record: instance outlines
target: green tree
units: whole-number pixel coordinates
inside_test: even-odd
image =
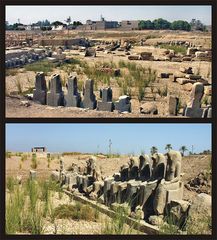
[[[188,151],[187,147],[185,146],[181,146],[180,150],[182,154],[183,157],[185,153],[187,151]]]
[[[156,19],[153,21],[154,29],[158,29],[156,30],[161,29],[170,29],[171,25],[171,23],[164,19],[160,18],[158,19]]]
[[[191,26],[187,21],[177,20],[178,21],[173,21],[171,24],[171,29],[174,30],[182,30],[189,31],[191,30]]]
[[[153,146],[152,146],[150,151],[152,156],[153,154],[158,152],[158,151],[157,147]]]
[[[165,148],[166,151],[167,149],[168,153],[172,148],[171,144],[167,144]]]

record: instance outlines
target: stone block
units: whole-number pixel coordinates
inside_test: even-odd
[[[119,112],[131,112],[131,108],[130,97],[125,95],[119,97],[119,101],[116,101],[115,104],[115,110],[117,110]]]
[[[68,91],[66,95],[65,96],[65,106],[68,107],[80,107],[81,100],[80,93],[79,94],[77,84],[77,80],[76,76],[70,76],[68,80],[67,89]]]
[[[44,105],[46,104],[47,92],[46,82],[44,73],[42,72],[38,72],[36,75],[35,85],[35,89],[33,91],[33,101],[35,101],[40,103]]]
[[[62,90],[62,86],[60,76],[59,74],[55,74],[53,75],[52,75],[50,83],[50,90],[47,94],[47,105],[52,106],[64,106],[64,94]]]
[[[97,105],[96,97],[93,91],[94,87],[94,81],[92,80],[86,80],[85,85],[83,91],[84,94],[83,105],[84,108],[94,109],[98,106]]]
[[[168,111],[169,115],[173,115],[176,116],[178,112],[178,108],[179,98],[178,98],[174,96],[168,96]]]

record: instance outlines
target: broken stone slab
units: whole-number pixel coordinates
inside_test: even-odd
[[[186,78],[190,79],[191,80],[197,80],[201,79],[201,76],[199,75],[190,74],[186,74],[185,77]]]
[[[182,62],[182,59],[177,57],[172,57],[171,60],[173,62]]]
[[[122,113],[125,112],[131,112],[131,106],[130,97],[126,95],[122,95],[124,96],[120,96],[118,102],[117,100],[114,104],[115,106],[115,110],[117,110],[117,111]]]
[[[161,78],[169,78],[171,74],[172,76],[172,73],[160,73],[159,76]]]
[[[81,100],[80,93],[79,94],[77,84],[77,80],[76,76],[73,76],[71,75],[68,80],[67,89],[68,91],[66,95],[65,96],[65,106],[68,107],[80,107]]]
[[[128,60],[141,60],[141,57],[138,55],[129,55],[128,58]]]
[[[143,60],[153,60],[153,57],[151,52],[141,52],[140,55],[140,59]]]
[[[59,74],[55,74],[51,76],[51,81],[49,82],[50,88],[50,90],[51,91],[47,92],[47,105],[52,106],[64,106],[64,94],[62,90],[62,85],[61,81],[60,76]]]
[[[148,222],[153,225],[156,226],[161,226],[163,223],[163,215],[158,216],[156,215],[152,215],[148,218]]]
[[[194,198],[189,210],[189,217],[191,218],[195,218],[195,216],[203,214],[205,216],[210,216],[211,218],[212,210],[212,199],[210,195],[204,193],[200,193]]]
[[[182,58],[182,61],[192,61],[192,58],[187,56],[186,56]]]
[[[169,216],[169,217],[174,225],[176,225],[181,228],[184,224],[185,223],[188,216],[189,208],[190,208],[190,204],[188,201],[182,200],[171,200],[171,202],[167,204],[166,209],[166,215]]]
[[[177,78],[184,78],[186,76],[184,74],[180,74],[178,75],[174,75],[172,81],[175,82],[176,82]]]
[[[84,56],[87,57],[96,57],[96,50],[93,48],[87,48],[85,51],[85,52]]]
[[[151,114],[155,115],[159,113],[158,112],[157,105],[154,103],[147,102],[143,104],[140,106],[140,113],[145,114]]]
[[[83,89],[83,93],[84,97],[82,104],[83,102],[83,107],[85,108],[94,109],[98,106],[97,105],[96,97],[93,91],[94,87],[94,80],[86,80],[85,85]]]
[[[47,94],[47,90],[45,76],[43,72],[38,72],[37,74],[36,72],[35,83],[35,89],[33,91],[33,101],[35,101],[41,103],[43,105],[47,104],[46,103]]]
[[[20,104],[22,106],[29,107],[30,106],[30,102],[28,101],[21,101]]]
[[[197,81],[193,80],[192,80],[184,78],[176,78],[176,82],[177,82],[181,85],[189,83],[195,84],[194,83]]]

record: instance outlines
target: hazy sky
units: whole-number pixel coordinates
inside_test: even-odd
[[[194,145],[194,152],[199,152],[204,150],[211,149],[211,124],[129,124],[60,124],[14,124],[6,124],[6,150],[13,151],[31,151],[31,148],[35,146],[46,146],[50,152],[76,151],[85,152],[101,152],[108,153],[109,138],[112,142],[112,152],[114,153],[139,154],[143,150],[147,153],[149,153],[151,147],[156,146],[160,152],[164,153],[165,144],[172,144],[173,149],[177,150],[184,145],[190,150]]]
[[[69,16],[71,16],[72,21],[78,20],[84,23],[87,19],[96,20],[100,20],[101,13],[106,20],[115,20],[119,21],[124,20],[135,20],[148,19],[152,20],[158,18],[163,18],[169,21],[178,20],[182,20],[191,21],[192,17],[201,20],[204,24],[211,25],[211,6],[207,5],[208,6],[193,6],[189,5],[183,6],[155,6],[142,6],[136,5],[138,6],[6,6],[6,20],[10,23],[16,23],[20,18],[20,22],[24,24],[28,24],[42,20],[47,19],[52,22],[56,20],[63,21]]]

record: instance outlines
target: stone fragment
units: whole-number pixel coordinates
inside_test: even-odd
[[[185,116],[191,117],[194,118],[201,118],[203,114],[203,109],[201,109],[201,100],[203,96],[204,92],[204,87],[202,83],[195,83],[193,86],[191,93],[191,99],[187,106],[185,110]]]
[[[64,106],[64,94],[62,90],[62,86],[60,76],[59,74],[55,74],[51,76],[50,86],[50,90],[47,94],[47,105],[52,106]]]
[[[112,112],[114,109],[114,105],[112,101],[112,90],[109,86],[109,88],[105,88],[101,90],[100,91],[100,96],[102,99],[102,101],[98,101],[98,103],[97,110],[102,111],[107,111]]]
[[[130,97],[126,95],[122,95],[124,96],[120,96],[118,101],[115,102],[115,110],[117,110],[119,112],[131,112],[131,108]]]
[[[65,96],[65,106],[68,107],[80,107],[81,100],[80,93],[79,94],[77,84],[77,80],[76,76],[73,76],[71,75],[68,80],[67,89],[68,91],[66,95]]]
[[[158,114],[158,110],[156,104],[154,103],[147,102],[143,104],[140,106],[140,113],[145,114],[151,114],[155,115]]]
[[[45,76],[43,72],[38,72],[37,74],[36,72],[35,85],[35,89],[33,91],[33,101],[35,101],[41,103],[43,105],[47,104],[46,103],[47,94],[47,90]]]
[[[178,98],[174,96],[170,95],[169,97],[168,95],[168,111],[169,115],[177,116],[178,110],[179,98]]]
[[[96,97],[93,91],[94,87],[94,81],[92,80],[86,80],[85,85],[83,89],[83,93],[84,97],[83,102],[83,107],[85,108],[94,109],[98,106],[97,105]]]

